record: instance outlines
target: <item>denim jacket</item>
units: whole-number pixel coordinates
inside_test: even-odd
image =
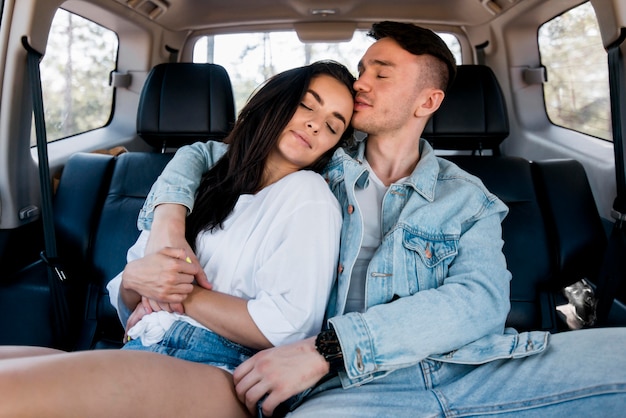
[[[365,150],[365,140],[352,150],[338,149],[323,174],[342,207],[343,216],[337,285],[333,288],[326,315],[335,329],[342,347],[346,371],[340,374],[344,387],[362,384],[385,375],[397,369],[414,365],[427,358],[448,363],[479,364],[498,359],[523,357],[543,351],[547,347],[549,333],[543,332],[518,333],[512,329],[505,329],[505,321],[510,307],[509,298],[510,275],[502,251],[501,222],[509,209],[485,188],[481,181],[450,162],[436,156],[428,143],[422,139],[420,143],[420,160],[410,177],[390,186],[383,199],[381,215],[383,240],[367,269],[365,312],[344,312],[351,274],[363,237],[363,222],[354,191],[367,185],[369,174],[362,162]],[[192,210],[194,197],[202,173],[226,152],[226,145],[208,141],[181,148],[153,187],[140,214],[138,225],[140,229],[149,229],[155,205],[162,203],[180,203]]]

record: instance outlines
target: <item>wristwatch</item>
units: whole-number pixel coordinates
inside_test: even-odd
[[[341,347],[335,331],[331,325],[331,327],[320,332],[317,337],[315,343],[316,349],[324,358],[329,364],[329,373],[336,374],[338,371],[345,370],[343,359],[343,355]]]

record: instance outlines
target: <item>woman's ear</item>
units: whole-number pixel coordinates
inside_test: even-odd
[[[420,96],[420,100],[416,109],[415,114],[416,117],[428,117],[434,113],[440,106],[444,98],[445,94],[441,89],[436,89],[425,89]]]

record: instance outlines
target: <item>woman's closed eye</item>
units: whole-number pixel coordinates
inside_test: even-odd
[[[325,124],[329,131],[334,135],[336,135],[339,131],[341,128],[337,125],[341,124],[339,120],[337,120],[337,123],[333,122],[326,122]],[[314,113],[315,109],[311,106],[308,105],[304,102],[300,102],[300,106],[306,110]]]
[[[337,130],[331,126],[331,125],[327,123],[326,125],[332,134],[337,134]]]

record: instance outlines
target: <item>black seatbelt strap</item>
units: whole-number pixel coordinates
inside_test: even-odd
[[[475,46],[476,55],[477,59],[477,64],[481,65],[485,65],[486,59],[486,54],[485,50],[489,44],[489,41],[486,41],[481,44]]]
[[[58,258],[56,244],[52,204],[52,185],[49,170],[44,112],[39,64],[43,55],[30,46],[25,35],[21,41],[27,51],[28,61],[28,68],[32,97],[36,133],[41,196],[43,230],[44,234],[44,250],[41,254],[42,259],[48,267],[48,278],[51,295],[51,300],[53,319],[54,343],[56,347],[61,348],[67,343],[66,338],[68,334],[69,318],[69,312],[64,287],[66,276]]]
[[[624,69],[620,47],[626,38],[626,29],[622,27],[619,39],[608,48],[608,57],[612,126],[615,161],[616,183],[617,194],[613,204],[611,214],[615,221],[610,236],[598,282],[597,294],[598,298],[597,315],[597,325],[606,325],[615,294],[620,284],[626,281],[626,178],[624,146],[624,139],[626,135],[626,121],[623,120],[626,109],[626,86]]]

